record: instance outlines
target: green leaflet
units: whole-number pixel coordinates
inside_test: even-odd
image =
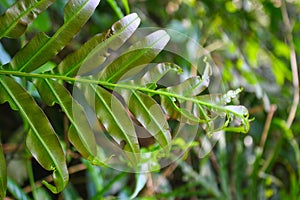
[[[95,111],[98,118],[104,126],[109,134],[120,146],[124,145],[123,149],[131,154],[133,153],[134,158],[133,158],[129,154],[129,158],[135,160],[131,160],[134,164],[138,158],[136,157],[140,150],[138,141],[132,121],[129,116],[127,112],[117,98],[109,92],[103,88],[99,86],[94,85],[90,85],[85,88],[86,98],[90,98],[86,95],[95,94]]]
[[[242,132],[247,132],[249,129],[249,123],[248,119],[249,115],[248,110],[243,106],[233,106],[235,105],[225,106],[229,103],[241,92],[241,88],[234,91],[230,90],[226,94],[220,95],[204,95],[198,96],[195,98],[205,103],[207,105],[202,105],[198,103],[192,102],[188,103],[186,100],[173,98],[166,96],[161,95],[161,104],[165,112],[172,118],[191,124],[200,123],[205,123],[204,128],[209,134],[220,129],[224,129],[229,131]],[[169,92],[178,95],[186,97],[193,97],[199,94],[208,87],[209,83],[209,78],[211,74],[211,70],[209,65],[207,62],[202,78],[198,77],[193,77],[189,78],[183,82],[175,86],[168,87],[160,90]],[[213,121],[219,117],[224,118],[227,116],[227,118],[223,126],[215,129]],[[233,119],[239,120],[241,123],[236,126],[227,127],[228,125]]]
[[[241,93],[242,89],[240,88],[239,88],[235,90],[230,90],[228,91],[224,94],[213,94],[197,96],[197,100],[198,99],[202,101],[208,102],[215,105],[222,105],[224,106],[229,103],[232,102],[233,99],[237,98],[239,93]]]
[[[168,91],[168,92],[177,94],[188,97],[195,96],[203,91],[208,87],[209,81],[208,79],[204,80],[203,81],[200,77],[196,76],[197,77],[193,77],[189,78],[183,82],[175,86],[172,86],[165,89]]]
[[[239,132],[246,133],[248,132],[250,128],[249,123],[248,124],[249,113],[246,107],[239,105],[229,105],[224,107],[228,110],[227,116],[230,122],[231,121],[232,121],[234,117],[239,116],[245,116],[243,117],[245,118],[241,117],[237,119],[239,123],[237,127],[236,125],[228,127],[223,127],[226,129],[224,130]],[[236,121],[235,123],[237,123]]]
[[[189,111],[188,111],[184,108],[183,108],[176,104],[175,99],[171,97],[161,95],[160,97],[161,101],[161,105],[164,111],[170,118],[178,120],[184,123],[186,123],[192,125],[198,124],[199,123],[204,121],[199,118],[200,117],[193,114]]]
[[[129,109],[140,123],[144,126],[149,133],[155,138],[162,148],[169,150],[171,141],[171,135],[169,126],[164,114],[161,109],[161,108],[154,99],[143,93],[136,91],[132,90],[126,92],[125,89],[122,95],[126,100]]]
[[[38,15],[49,7],[55,0],[42,0],[38,1],[34,0],[18,0],[15,4],[8,8],[4,14],[0,16],[0,39],[3,37],[9,37],[16,38],[22,35],[26,30],[28,26]]]
[[[99,79],[114,83],[133,75],[140,71],[140,68],[152,61],[163,49],[167,44],[170,38],[168,34],[164,30],[159,30],[149,35],[140,41],[131,46],[128,51],[124,53],[118,57],[109,65],[102,70],[99,75]]]
[[[90,17],[94,11],[100,0],[70,0],[66,6],[65,9],[64,24],[51,38],[44,33],[39,33],[22,49],[13,57],[8,67],[11,69],[19,71],[30,72],[34,70],[45,63],[59,52],[68,43],[86,22]]]
[[[28,134],[26,139],[26,143],[28,148],[32,154],[41,165],[41,166],[47,170],[52,170],[53,174],[54,186],[44,181],[43,183],[49,188],[52,192],[57,193],[63,190],[66,185],[68,181],[68,173],[64,153],[57,137],[50,123],[45,115],[30,95],[15,81],[11,78],[6,76],[0,76],[0,102],[8,101],[13,109],[19,110],[20,113],[27,122],[31,128]]]
[[[42,98],[47,104],[51,106],[55,103],[59,104],[72,124],[69,130],[68,135],[69,139],[79,152],[87,159],[93,162],[95,162],[97,158],[97,147],[96,142],[93,131],[89,123],[85,113],[81,105],[75,100],[73,98],[67,89],[63,86],[55,81],[48,79],[36,79],[36,85]]]
[[[204,91],[208,86],[209,84],[211,72],[211,68],[209,64],[207,63],[206,67],[203,74],[201,78],[197,76],[188,78],[188,79],[181,83],[175,86],[173,86],[166,88],[166,90],[172,93],[179,94],[188,97],[197,95]]]
[[[176,74],[178,74],[182,73],[182,69],[177,65],[172,63],[159,63],[146,72],[140,79],[134,80],[132,81],[134,85],[148,86],[147,87],[155,90],[157,82],[165,76],[168,72],[173,71],[178,73]]]
[[[0,199],[2,200],[6,196],[7,182],[7,176],[6,167],[6,163],[2,147],[2,145],[0,142]]]
[[[67,76],[71,76],[80,75],[88,72],[100,66],[105,60],[108,55],[108,49],[117,50],[134,32],[140,24],[140,18],[134,13],[126,16],[113,24],[111,28],[104,33],[96,35],[93,37],[72,54],[68,55],[59,65],[58,68],[60,73]]]

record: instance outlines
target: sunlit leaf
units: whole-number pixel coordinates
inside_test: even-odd
[[[66,6],[65,9],[64,23],[51,38],[44,33],[39,33],[22,49],[14,56],[8,67],[14,70],[22,71],[26,72],[30,72],[34,70],[45,63],[54,56],[66,45],[67,45],[74,36],[87,21],[94,11],[100,0],[70,0]]]
[[[58,68],[61,74],[69,76],[80,75],[90,71],[100,66],[106,59],[109,54],[107,49],[117,50],[134,32],[140,24],[140,18],[134,13],[129,15],[114,23],[110,29],[102,34],[98,34],[93,37],[76,51],[68,56],[59,64]]]
[[[169,41],[170,37],[165,31],[159,30],[147,36],[143,39],[141,41],[137,42],[130,47],[129,50],[124,53],[118,57],[109,65],[102,70],[99,75],[100,80],[104,80],[108,82],[112,82],[114,83],[122,79],[126,78],[135,74],[140,71],[140,67],[145,65],[152,61],[163,49]],[[135,67],[138,70],[134,70]]]
[[[23,117],[27,122],[30,127],[30,131],[28,133],[26,141],[27,146],[32,154],[41,165],[43,167],[47,170],[52,170],[53,174],[54,186],[44,181],[44,183],[52,192],[57,193],[63,190],[67,183],[68,179],[68,173],[64,153],[57,137],[50,123],[47,118],[43,112],[30,95],[16,82],[13,79],[6,76],[0,76],[0,102],[4,102],[6,101],[10,104],[12,108],[18,110]]]
[[[6,163],[5,158],[2,147],[2,145],[0,142],[0,199],[4,199],[5,195],[6,197],[7,182],[7,178]]]
[[[38,74],[50,71],[54,69],[57,65],[53,62],[49,61],[50,62],[47,62],[40,67],[33,71],[32,73],[34,73]]]
[[[5,37],[11,37],[15,38],[21,36],[26,30],[28,26],[37,16],[51,5],[55,0],[42,0],[38,1],[34,0],[18,0],[15,4],[8,8],[4,14],[0,16],[0,38]]]

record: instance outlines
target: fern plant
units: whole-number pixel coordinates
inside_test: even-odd
[[[71,40],[92,15],[100,0],[69,0],[64,9],[64,23],[51,37],[42,32],[37,34],[19,51],[14,55],[10,62],[1,64],[0,69],[0,104],[8,102],[12,110],[18,111],[24,122],[29,127],[26,136],[26,146],[32,155],[42,167],[53,172],[53,184],[43,181],[44,185],[54,193],[59,193],[65,188],[69,177],[66,158],[61,141],[43,110],[36,102],[35,98],[24,83],[20,83],[17,78],[21,78],[27,83],[33,83],[42,101],[50,107],[57,103],[69,121],[68,130],[68,139],[79,153],[87,160],[94,165],[105,165],[110,162],[114,156],[122,156],[122,160],[127,160],[127,166],[139,170],[144,158],[141,153],[153,150],[142,148],[135,126],[143,127],[154,141],[152,147],[162,150],[167,156],[171,149],[174,135],[168,121],[173,119],[186,124],[200,124],[210,134],[218,130],[225,130],[241,132],[247,132],[249,128],[248,110],[240,105],[227,105],[234,99],[241,90],[229,91],[225,94],[199,95],[209,86],[210,68],[208,62],[202,76],[191,76],[177,84],[165,87],[158,84],[161,79],[172,71],[180,74],[182,68],[178,65],[167,62],[158,63],[149,67],[145,67],[164,49],[170,38],[167,32],[163,30],[159,30],[134,43],[115,58],[110,56],[116,51],[132,36],[139,26],[140,18],[134,13],[127,15],[112,25],[110,29],[103,33],[97,34],[59,63],[55,64],[51,61]],[[26,32],[28,26],[35,18],[52,4],[55,0],[19,0],[6,11],[0,18],[0,38],[18,38]],[[0,148],[0,194],[1,200],[5,197],[7,180],[5,158],[2,148]],[[107,153],[106,148],[97,142],[100,135],[117,150]],[[224,123],[216,129],[213,125],[214,121],[219,118],[224,119]],[[95,131],[95,124],[101,124],[102,131]],[[73,91],[68,90],[68,86],[73,86]],[[113,58],[109,63],[107,58]],[[90,110],[95,115],[90,115]],[[95,123],[93,116],[97,119]]]

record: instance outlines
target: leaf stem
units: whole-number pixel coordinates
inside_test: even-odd
[[[69,82],[77,83],[96,84],[110,89],[115,88],[127,89],[132,90],[136,90],[148,93],[171,97],[175,98],[179,100],[188,101],[205,106],[209,108],[215,109],[226,112],[227,113],[231,113],[236,116],[243,118],[245,117],[244,115],[234,111],[226,108],[225,106],[213,104],[212,103],[203,101],[198,99],[194,97],[189,97],[174,93],[171,93],[167,91],[161,90],[157,90],[130,84],[120,83],[113,83],[105,81],[97,80],[91,78],[93,77],[85,77],[87,78],[79,77],[69,77],[61,75],[51,74],[39,74],[31,73],[16,71],[6,70],[0,69],[0,75],[11,75],[21,77],[37,78],[48,79],[46,78],[61,80]],[[246,127],[248,131],[249,128],[249,121],[244,119],[243,121],[246,122]]]

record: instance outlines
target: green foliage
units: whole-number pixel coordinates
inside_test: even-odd
[[[124,83],[117,83],[123,79],[136,75],[144,67],[139,67],[149,63],[161,52],[170,39],[165,31],[156,31],[130,46],[125,52],[110,63],[97,75],[97,79],[89,79],[85,77],[73,77],[88,73],[104,63],[108,55],[108,49],[117,50],[133,33],[138,26],[140,21],[136,14],[130,14],[114,24],[109,30],[92,38],[76,51],[68,56],[58,65],[59,73],[57,71],[55,64],[49,62],[51,58],[59,53],[70,41],[92,14],[99,2],[95,0],[70,0],[66,5],[64,11],[64,24],[50,37],[43,33],[38,33],[19,51],[13,57],[9,63],[1,67],[0,94],[1,103],[8,102],[12,109],[18,111],[29,128],[26,137],[26,145],[33,156],[44,169],[53,171],[54,186],[43,180],[43,184],[54,193],[59,193],[65,188],[69,180],[65,155],[62,145],[49,120],[28,91],[11,76],[25,77],[27,82],[32,80],[41,98],[48,106],[59,105],[70,122],[68,129],[68,139],[82,156],[93,164],[102,165],[107,161],[101,156],[93,131],[83,107],[72,96],[66,87],[62,85],[62,81],[66,81],[71,84],[76,84],[82,90],[88,104],[92,103],[89,94],[95,94],[95,112],[98,119],[115,142],[128,152],[128,158],[132,166],[138,167],[140,148],[138,137],[135,133],[134,123],[125,107],[116,96],[106,89],[115,89],[122,94],[129,109],[133,115],[149,133],[153,135],[159,145],[169,151],[171,147],[171,135],[165,115],[157,102],[149,95],[157,94],[163,97],[172,98],[171,103],[176,99],[182,102],[191,101],[203,109],[202,106],[207,107],[206,111],[214,108],[224,116],[231,115],[242,119],[243,132],[248,132],[248,112],[241,112],[233,108],[219,106],[213,103],[200,101],[193,98],[209,86],[209,74],[205,71],[204,78],[192,77],[180,84],[166,89],[157,89],[156,84],[169,70],[179,70],[178,66],[166,64],[159,64],[148,72],[136,84]],[[48,7],[53,1],[18,1],[2,15],[1,22],[2,33],[0,37],[17,37],[25,33],[27,27],[43,9]],[[1,175],[1,183],[4,189],[1,194],[5,196],[5,169],[3,168]],[[134,196],[143,188],[138,184]],[[161,74],[153,74],[154,70],[165,71]],[[125,73],[133,69],[136,70],[124,77]],[[180,107],[176,106],[176,111],[182,112]],[[207,122],[212,120],[207,117],[203,120]],[[0,163],[4,165],[4,159],[1,159]],[[23,9],[15,11],[15,7]],[[200,116],[194,116],[197,121]],[[151,82],[151,89],[147,86]],[[138,178],[138,183],[142,180]]]
[[[51,5],[54,1],[54,0],[49,1],[49,0],[34,1],[26,0],[20,0],[22,1],[18,1],[12,6],[8,9],[6,11],[2,16],[1,14],[0,23],[0,38],[5,37],[10,37],[15,38],[21,36],[26,30],[28,26],[37,16]]]
[[[6,169],[6,164],[4,155],[2,147],[2,143],[0,146],[0,174],[1,172],[0,179],[0,187],[1,189],[0,194],[0,198],[3,199],[6,195],[7,182]]]
[[[291,84],[293,72],[288,68],[292,49],[285,41],[288,30],[281,29],[283,22],[283,5],[276,5],[276,1],[196,1],[190,0],[176,1],[130,1],[131,9],[140,14],[130,13],[128,1],[103,0],[98,8],[99,0],[73,0],[67,1],[40,0],[18,0],[0,18],[0,31],[1,47],[13,38],[21,42],[22,47],[13,53],[0,49],[0,102],[3,106],[8,105],[21,116],[22,126],[18,132],[18,137],[26,138],[25,147],[20,146],[23,153],[27,148],[42,168],[52,172],[52,178],[39,177],[52,193],[58,193],[67,199],[80,198],[86,196],[75,189],[71,180],[73,166],[85,169],[87,196],[92,199],[100,199],[108,195],[125,199],[141,196],[150,196],[154,199],[197,198],[224,199],[250,199],[249,195],[257,199],[299,197],[299,154],[298,137],[299,126],[295,122],[290,128],[285,121],[291,98]],[[172,36],[164,30],[154,31],[138,41],[128,44],[141,22],[139,16],[149,16],[151,20],[144,20],[142,25],[153,24],[174,29],[186,34],[205,47],[205,52],[211,53],[213,61],[218,65],[226,91],[222,94],[207,94],[210,83],[216,81],[212,76],[211,62],[203,60],[203,73],[195,74],[182,59],[174,56],[170,60],[164,49]],[[21,189],[21,183],[16,183],[7,176],[5,167],[12,156],[0,147],[0,200],[6,196],[6,192],[18,199],[30,199]],[[151,175],[142,173],[132,176],[128,173],[114,171],[105,167],[118,155],[128,168],[139,170],[151,161],[151,169],[157,171]],[[170,150],[180,150],[190,148],[192,153],[183,156],[164,171],[159,171],[158,160],[160,156],[169,156]],[[196,140],[190,143],[174,136],[178,128],[188,135],[193,126],[200,124],[206,135],[198,129]],[[146,130],[151,137],[151,145],[143,145],[137,133],[137,127]],[[102,136],[126,153],[109,152],[103,144],[99,145]],[[291,1],[287,3],[289,15],[298,17],[299,3]],[[184,40],[181,48],[189,55],[195,55],[193,46]],[[294,20],[294,43],[299,44],[299,21]],[[176,77],[176,83],[164,87],[160,81],[169,76]],[[223,132],[219,139],[219,143],[208,156],[203,157],[215,144],[214,137]],[[268,118],[273,103],[278,105],[274,120]],[[48,194],[46,190],[32,188],[35,197]],[[65,5],[63,23],[55,22],[61,15],[61,5]],[[250,127],[247,106],[256,118]],[[20,143],[20,139],[1,133],[1,137]],[[10,5],[10,1],[2,1],[0,6],[2,10]],[[235,135],[230,132],[249,132],[249,136]],[[53,28],[41,28],[43,23],[53,23]],[[113,23],[114,14],[121,20]],[[168,175],[168,170],[174,170],[174,175]],[[106,31],[105,24],[113,24]],[[299,53],[299,46],[295,44],[295,51]],[[122,52],[119,56],[113,57],[115,52]],[[103,33],[91,35],[96,30]],[[73,94],[80,91],[80,98]],[[102,18],[106,23],[98,25]],[[245,106],[239,105],[238,97]],[[83,159],[78,159],[77,151]],[[105,10],[112,9],[115,14]],[[154,59],[155,65],[149,65]],[[10,142],[5,140],[3,146]]]

